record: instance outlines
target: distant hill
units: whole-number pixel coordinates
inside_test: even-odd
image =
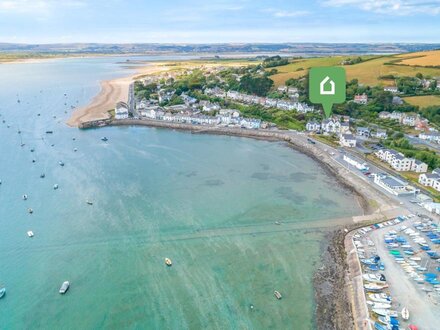
[[[440,44],[407,44],[399,43],[367,44],[363,43],[355,44],[333,43],[285,43],[275,44],[267,43],[249,44],[245,43],[241,44],[145,44],[141,43],[125,44],[76,43],[42,44],[28,44],[0,43],[0,53],[41,54],[140,54],[177,53],[204,53],[208,54],[245,53],[258,53],[263,54],[267,53],[285,55],[308,56],[340,55],[359,54],[392,54],[422,51],[436,49],[440,49]]]

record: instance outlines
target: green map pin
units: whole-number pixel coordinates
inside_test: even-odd
[[[337,104],[345,102],[346,98],[346,76],[345,69],[341,67],[316,67],[309,70],[309,97],[311,102],[317,104],[322,104],[326,118],[330,116],[332,112],[332,108],[333,104]]]

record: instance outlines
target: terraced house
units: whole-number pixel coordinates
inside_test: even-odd
[[[387,163],[395,170],[400,172],[409,171],[418,173],[422,173],[427,172],[429,166],[425,163],[415,159],[406,157],[403,154],[391,149],[381,149],[375,152],[375,156],[381,160]]]

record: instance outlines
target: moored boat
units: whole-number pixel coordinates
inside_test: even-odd
[[[60,288],[59,291],[60,294],[65,294],[69,288],[70,286],[70,285],[69,281],[65,281]]]
[[[407,320],[408,320],[410,316],[409,311],[406,307],[403,307],[401,313],[402,319]]]
[[[4,287],[0,289],[0,299],[4,297],[6,293],[6,288]]]
[[[85,202],[89,205],[93,205],[93,202],[88,200]]]
[[[28,198],[27,194],[25,194],[22,196],[23,200],[27,200]]]
[[[168,266],[172,266],[172,262],[171,259],[167,258],[165,258],[165,264]]]
[[[105,142],[109,140],[108,139],[107,137],[102,137],[101,140]]]
[[[32,238],[34,235],[35,234],[31,231],[28,231],[27,233],[28,237]]]
[[[54,184],[53,189],[55,190],[59,188],[58,184]]]
[[[282,299],[282,296],[280,292],[275,290],[274,292],[274,296],[279,300]]]

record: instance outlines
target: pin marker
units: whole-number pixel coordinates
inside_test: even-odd
[[[317,104],[322,104],[325,115],[327,118],[331,115],[333,104],[337,104],[345,102],[346,98],[346,76],[345,69],[341,67],[316,67],[309,70],[309,97],[311,102]]]

